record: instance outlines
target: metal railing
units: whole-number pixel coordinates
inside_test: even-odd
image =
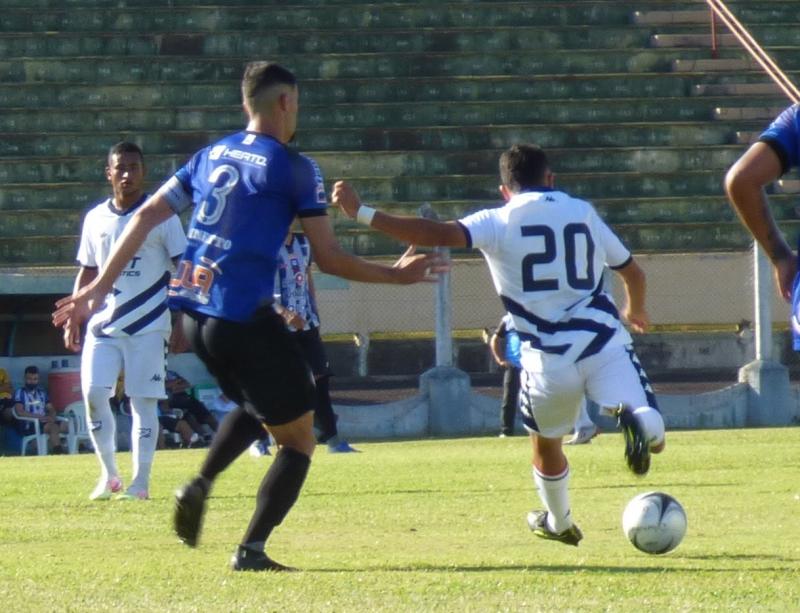
[[[705,0],[711,11],[711,33],[712,57],[718,57],[718,47],[716,22],[717,18],[726,25],[733,35],[752,57],[767,73],[792,102],[796,103],[800,102],[800,91],[795,85],[765,51],[729,9],[722,0]]]

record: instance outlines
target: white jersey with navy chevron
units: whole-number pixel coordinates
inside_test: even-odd
[[[602,277],[605,267],[621,268],[631,260],[631,254],[589,203],[560,191],[538,188],[534,191],[517,194],[504,207],[482,210],[458,221],[466,230],[470,246],[481,250],[486,258],[495,287],[522,340],[522,366],[530,372],[539,372],[577,362],[608,347],[631,344],[631,337],[620,321],[618,311],[611,298],[603,289]]]
[[[306,322],[304,329],[308,330],[312,327],[319,327],[320,322],[314,298],[310,291],[308,269],[311,263],[311,252],[309,243],[305,235],[298,233],[292,233],[290,243],[285,241],[278,252],[274,294],[276,302],[280,303],[283,307],[300,315]]]
[[[173,216],[153,230],[114,283],[112,292],[107,295],[103,308],[92,316],[87,326],[96,337],[116,337],[136,335],[157,331],[170,331],[170,318],[167,309],[167,288],[171,275],[172,259],[181,255],[186,247],[186,238],[178,216]],[[123,213],[114,208],[111,199],[103,201],[90,210],[85,216],[77,259],[81,266],[102,268],[108,259],[115,243],[139,206],[146,200],[146,195],[141,201]]]

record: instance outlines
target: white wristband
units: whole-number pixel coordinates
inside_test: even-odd
[[[370,226],[372,222],[374,216],[376,212],[376,209],[362,204],[357,211],[356,220],[363,225]]]

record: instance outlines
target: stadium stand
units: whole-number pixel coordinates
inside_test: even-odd
[[[507,2],[497,0],[358,2],[354,0],[229,0],[201,6],[190,0],[5,0],[0,18],[0,212],[0,282],[6,295],[60,294],[70,289],[82,211],[106,192],[101,162],[109,145],[123,138],[138,142],[146,152],[152,183],[170,174],[198,147],[241,125],[237,85],[244,62],[254,58],[275,58],[293,69],[302,81],[302,118],[296,146],[315,155],[328,179],[347,177],[357,183],[365,200],[411,213],[427,200],[445,217],[460,214],[496,201],[496,161],[498,152],[514,141],[534,141],[549,149],[562,188],[591,200],[636,251],[698,251],[744,249],[749,242],[722,195],[722,177],[743,147],[786,101],[722,31],[719,58],[710,58],[709,14],[701,2],[665,2],[594,0]],[[797,11],[790,0],[729,3],[789,74],[800,69]],[[398,248],[387,239],[341,219],[336,222],[348,248],[364,256],[396,253]],[[797,223],[790,193],[773,198],[779,218],[786,227]],[[790,180],[784,190],[798,189]]]

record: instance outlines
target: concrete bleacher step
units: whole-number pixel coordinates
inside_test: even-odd
[[[796,194],[800,193],[800,180],[794,179],[781,179],[776,183],[774,188],[776,193],[783,194]]]
[[[372,177],[396,177],[403,176],[488,174],[495,171],[501,149],[478,149],[459,151],[445,151],[318,152],[313,155],[326,177],[333,179],[351,176]],[[553,169],[563,173],[592,171],[617,172],[667,173],[698,168],[713,169],[725,169],[737,159],[741,152],[739,145],[724,145],[716,147],[606,148],[588,148],[549,149],[548,156]],[[104,164],[95,156],[79,157],[39,158],[38,164],[31,164],[27,158],[0,158],[0,183],[36,183],[89,182],[102,180]],[[185,161],[183,157],[168,155],[150,155],[147,159],[148,173],[156,180],[173,174]]]
[[[773,81],[766,81],[761,83],[728,83],[698,84],[692,87],[691,94],[697,96],[768,96],[772,97],[782,94],[782,90]]]
[[[787,100],[787,104],[783,106],[765,107],[719,107],[714,110],[714,118],[724,121],[734,121],[745,120],[749,121],[760,120],[767,122],[772,120],[787,107],[789,103]]]
[[[577,147],[641,147],[723,145],[737,143],[728,124],[703,122],[654,123],[560,124],[557,131],[547,124],[525,124],[412,128],[344,128],[301,130],[297,133],[295,143],[298,149],[313,155],[318,151],[446,151],[450,150],[499,149],[516,142],[534,142],[547,149]],[[93,156],[98,167],[102,166],[108,148],[120,139],[132,140],[141,146],[147,157],[151,154],[174,155],[178,159],[186,159],[190,153],[226,135],[228,131],[188,131],[162,130],[126,132],[122,131],[86,133],[73,132],[0,133],[0,141],[8,143],[0,159],[11,157]],[[756,120],[750,127],[754,129],[762,128],[762,122]]]
[[[679,34],[656,34],[651,37],[650,41],[650,45],[657,48],[712,47],[712,36],[708,33],[681,33]],[[731,34],[722,34],[717,37],[717,45],[735,46],[736,42],[736,38]]]
[[[245,38],[237,31],[221,32],[153,33],[65,32],[56,33],[12,32],[0,37],[0,57],[136,56],[140,57],[182,55],[220,56],[282,56],[298,54],[405,53],[470,51],[482,49],[488,52],[533,49],[582,48],[605,49],[629,49],[645,47],[651,30],[630,25],[599,26],[588,29],[584,26],[545,27],[517,24],[513,27],[436,29],[428,28],[371,31],[360,28],[354,30],[280,31],[275,29],[249,33]]]
[[[19,32],[48,31],[144,32],[157,31],[176,33],[202,31],[224,31],[235,30],[263,32],[292,29],[306,30],[323,29],[330,30],[424,28],[501,27],[515,26],[522,23],[556,25],[629,24],[632,6],[647,8],[658,6],[657,2],[628,3],[624,2],[479,2],[429,3],[390,3],[356,4],[356,10],[351,3],[317,6],[311,1],[303,3],[273,3],[267,10],[257,3],[242,3],[237,6],[192,5],[170,6],[164,3],[154,3],[145,10],[128,6],[111,10],[77,7],[67,10],[17,9],[0,13],[0,31]]]
[[[626,49],[552,49],[487,52],[471,52],[336,54],[327,55],[309,54],[294,54],[288,63],[301,79],[333,79],[382,77],[465,76],[590,74],[669,71],[678,58],[702,62],[708,51],[700,49],[643,49],[634,51]],[[241,77],[241,68],[249,56],[232,57],[160,56],[144,59],[124,56],[108,57],[86,56],[63,58],[18,58],[0,61],[0,81],[24,83],[42,82],[111,84],[166,81],[176,83],[215,80],[235,80]],[[788,61],[784,67],[788,70],[797,68]]]
[[[698,77],[674,73],[613,73],[593,75],[549,75],[438,77],[416,77],[400,80],[389,77],[379,77],[364,79],[344,79],[304,80],[301,84],[301,105],[344,103],[380,103],[388,101],[429,102],[495,100],[533,100],[579,98],[626,98],[687,95],[698,84]],[[128,84],[52,83],[45,87],[37,83],[0,83],[0,106],[9,108],[35,105],[41,108],[55,107],[77,109],[88,107],[98,108],[120,106],[138,108],[153,106],[240,106],[239,80],[219,82],[176,83]],[[732,83],[763,82],[763,74],[754,72],[721,76],[713,82]]]
[[[748,57],[742,57],[738,58],[698,59],[681,58],[674,61],[672,65],[672,70],[676,72],[691,73],[718,72],[722,72],[746,70],[754,70],[758,69],[758,64],[753,60]]]
[[[659,26],[679,24],[709,24],[709,12],[705,10],[638,10],[633,13],[633,23],[640,25]]]
[[[611,99],[540,101],[500,101],[420,103],[350,104],[315,106],[311,105],[301,106],[300,121],[303,130],[327,129],[334,125],[344,128],[377,128],[389,125],[397,127],[463,126],[536,124],[636,122],[675,121],[702,121],[711,119],[715,109],[730,102],[730,98],[694,97]],[[0,116],[0,132],[45,132],[53,125],[64,131],[108,131],[112,129],[121,131],[160,130],[206,131],[239,130],[243,124],[240,110],[232,107],[181,108],[169,107],[152,107],[143,109],[107,109],[53,110],[47,113],[32,113],[26,109],[6,109]],[[736,104],[754,107],[763,103],[753,99],[743,99]],[[780,97],[762,102],[774,107],[783,103]]]

